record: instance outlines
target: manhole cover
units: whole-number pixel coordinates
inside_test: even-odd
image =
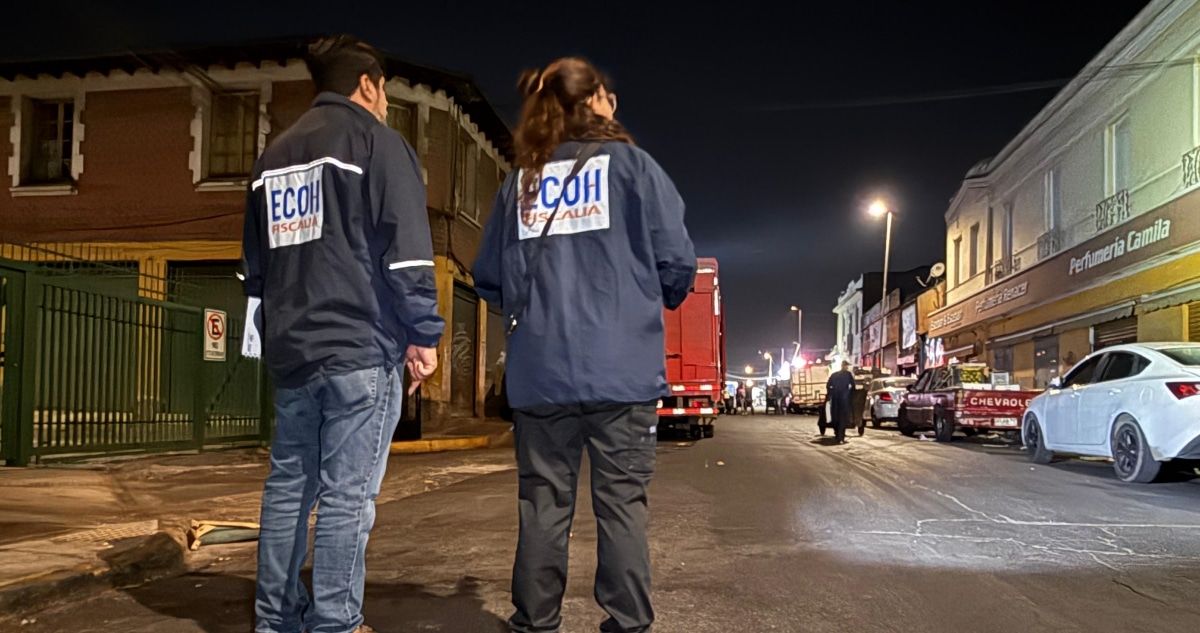
[[[150,520],[141,522],[118,524],[112,524],[92,529],[80,531],[54,538],[52,542],[60,543],[75,542],[104,542],[151,535],[158,531],[158,520]]]

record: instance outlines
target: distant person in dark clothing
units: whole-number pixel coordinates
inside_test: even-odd
[[[767,404],[766,411],[769,415],[773,410],[776,415],[781,413],[782,388],[777,385],[772,385],[768,388],[767,395]]]
[[[828,400],[830,404],[830,425],[835,429],[835,436],[838,443],[844,443],[846,429],[851,423],[853,415],[853,397],[856,386],[854,375],[850,370],[850,362],[843,362],[841,370],[831,375],[827,383]]]

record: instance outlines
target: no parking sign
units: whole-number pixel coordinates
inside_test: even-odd
[[[225,312],[206,308],[204,316],[204,361],[226,361],[226,339],[227,321]]]

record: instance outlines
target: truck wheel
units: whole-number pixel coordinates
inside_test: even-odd
[[[935,432],[935,439],[939,442],[952,442],[955,431],[955,424],[952,418],[946,415],[944,411],[939,410],[935,412],[934,420]]]
[[[1162,464],[1154,459],[1149,450],[1145,437],[1136,421],[1127,416],[1122,416],[1113,427],[1111,446],[1115,472],[1120,480],[1126,483],[1149,483],[1156,479],[1160,471]]]
[[[900,433],[908,437],[912,437],[916,434],[917,426],[909,418],[906,406],[902,405],[898,411],[897,422]]]
[[[1024,421],[1022,432],[1024,445],[1031,461],[1038,464],[1050,464],[1055,456],[1045,445],[1045,436],[1041,426],[1035,415],[1029,414]]]
[[[702,427],[703,433],[703,438],[713,438],[715,430],[715,425],[709,424]]]

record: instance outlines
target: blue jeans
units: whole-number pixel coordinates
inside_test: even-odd
[[[361,612],[365,579],[364,550],[375,519],[375,505],[385,470],[392,435],[398,422],[402,368],[389,371],[379,368],[320,376],[300,388],[275,391],[276,428],[271,450],[271,467],[262,498],[256,596],[256,633],[351,633],[363,622]],[[309,515],[319,499],[315,536],[311,600],[299,576],[308,554]]]

